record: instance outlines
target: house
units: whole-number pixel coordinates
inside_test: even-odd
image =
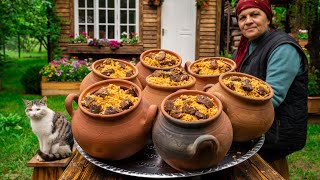
[[[103,57],[114,57],[126,55],[139,55],[144,51],[150,49],[160,48],[172,50],[180,55],[184,62],[188,60],[192,61],[202,57],[215,56],[219,56],[220,40],[220,30],[222,7],[222,0],[208,0],[208,7],[197,8],[195,0],[164,0],[162,4],[158,5],[148,5],[149,0],[56,0],[56,12],[61,20],[61,35],[59,41],[59,45],[62,51],[63,56],[77,55],[94,57],[95,59]],[[137,45],[126,45],[116,50],[111,50],[107,48],[100,48],[83,45],[74,45],[68,44],[69,34],[79,35],[83,31],[88,33],[89,37],[103,39],[103,38],[120,40],[121,32],[134,32],[138,33],[141,42]]]

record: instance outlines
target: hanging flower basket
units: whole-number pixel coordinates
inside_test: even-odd
[[[148,5],[152,7],[154,7],[161,6],[164,1],[165,0],[147,0]]]

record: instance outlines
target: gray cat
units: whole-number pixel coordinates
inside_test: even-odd
[[[57,113],[47,107],[47,97],[45,96],[40,100],[23,100],[26,107],[25,111],[27,116],[29,117],[32,130],[37,137],[39,141],[40,148],[38,151],[37,159],[40,161],[52,161],[65,158],[71,156],[74,142],[71,128],[71,124],[68,120],[63,114]]]

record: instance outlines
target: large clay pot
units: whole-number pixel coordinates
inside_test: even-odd
[[[233,127],[233,135],[234,141],[242,142],[243,141],[248,141],[262,136],[262,134],[266,133],[271,126],[273,122],[274,118],[274,109],[271,98],[273,97],[274,93],[270,85],[264,82],[268,87],[270,91],[269,95],[267,97],[259,98],[255,98],[243,96],[238,94],[229,88],[223,83],[223,79],[234,75],[239,76],[243,76],[251,78],[259,79],[253,76],[244,73],[236,72],[223,73],[219,78],[219,83],[215,84],[210,84],[205,87],[205,91],[209,93],[217,96],[221,101],[223,105],[223,109],[229,117]]]
[[[74,94],[69,94],[66,99],[66,109],[72,118],[72,129],[74,138],[83,150],[90,155],[96,158],[110,160],[118,160],[126,158],[136,153],[144,147],[151,135],[151,129],[157,110],[157,106],[153,105],[147,106],[142,98],[141,89],[135,84],[129,81],[116,79],[111,80],[105,80],[94,84],[85,89],[80,95]],[[81,100],[90,92],[94,92],[103,87],[109,84],[114,84],[126,89],[132,86],[136,88],[136,93],[140,99],[131,108],[120,113],[109,115],[104,115],[94,114],[86,110],[81,104]],[[72,106],[74,100],[78,105],[78,109],[74,110]]]
[[[168,70],[176,67],[180,67],[182,62],[182,58],[176,53],[172,51],[164,49],[151,49],[144,52],[140,55],[140,60],[136,65],[137,68],[139,72],[138,77],[139,80],[143,88],[145,88],[147,84],[146,81],[146,77],[156,70]],[[163,51],[172,55],[173,55],[178,58],[178,63],[175,65],[170,67],[164,68],[157,67],[151,66],[145,63],[144,60],[146,56],[150,53],[158,53],[159,51]]]
[[[153,127],[152,136],[154,145],[157,151],[163,160],[172,167],[180,171],[188,171],[204,169],[214,166],[221,162],[231,147],[233,135],[231,123],[227,115],[223,112],[221,103],[219,99],[213,95],[197,90],[180,90],[171,94],[164,99],[161,105],[161,111]],[[213,99],[215,104],[218,108],[218,112],[211,118],[194,122],[188,122],[173,118],[164,109],[164,105],[166,101],[175,99],[182,94],[191,95],[203,95]]]
[[[192,71],[192,66],[193,68],[194,64],[199,62],[200,61],[205,61],[213,59],[217,60],[221,60],[225,63],[231,66],[231,69],[227,72],[231,72],[235,71],[236,67],[236,63],[232,60],[224,57],[209,57],[207,58],[203,58],[195,61],[191,63],[190,61],[187,61],[185,65],[185,70],[190,74],[196,78],[196,84],[195,86],[197,90],[203,90],[204,86],[208,84],[213,84],[218,83],[220,74],[212,75],[200,75]]]
[[[152,104],[157,105],[160,109],[160,106],[162,102],[165,98],[166,97],[172,93],[176,92],[178,90],[183,89],[190,90],[194,90],[195,88],[196,79],[194,77],[190,75],[190,77],[194,80],[189,84],[178,86],[164,86],[153,84],[147,81],[146,80],[147,86],[143,89],[142,93],[142,97],[146,102],[148,104]]]
[[[104,75],[97,71],[97,67],[101,65],[105,59],[101,59],[94,62],[91,66],[92,71],[83,79],[80,85],[80,92],[81,92],[86,88],[91,85],[95,83],[103,80],[114,79],[120,79],[127,80],[133,82],[139,86],[139,88],[142,88],[142,86],[140,82],[137,77],[139,73],[137,68],[132,64],[126,61],[118,59],[114,59],[112,58],[113,61],[116,61],[124,63],[124,64],[129,66],[133,69],[134,73],[131,77],[119,78],[114,78]]]

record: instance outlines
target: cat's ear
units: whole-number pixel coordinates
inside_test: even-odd
[[[47,97],[45,95],[41,100],[42,103],[46,105],[47,103]]]
[[[29,107],[27,106],[31,105],[31,101],[29,100],[27,100],[23,99],[23,101],[25,105],[25,107]]]

